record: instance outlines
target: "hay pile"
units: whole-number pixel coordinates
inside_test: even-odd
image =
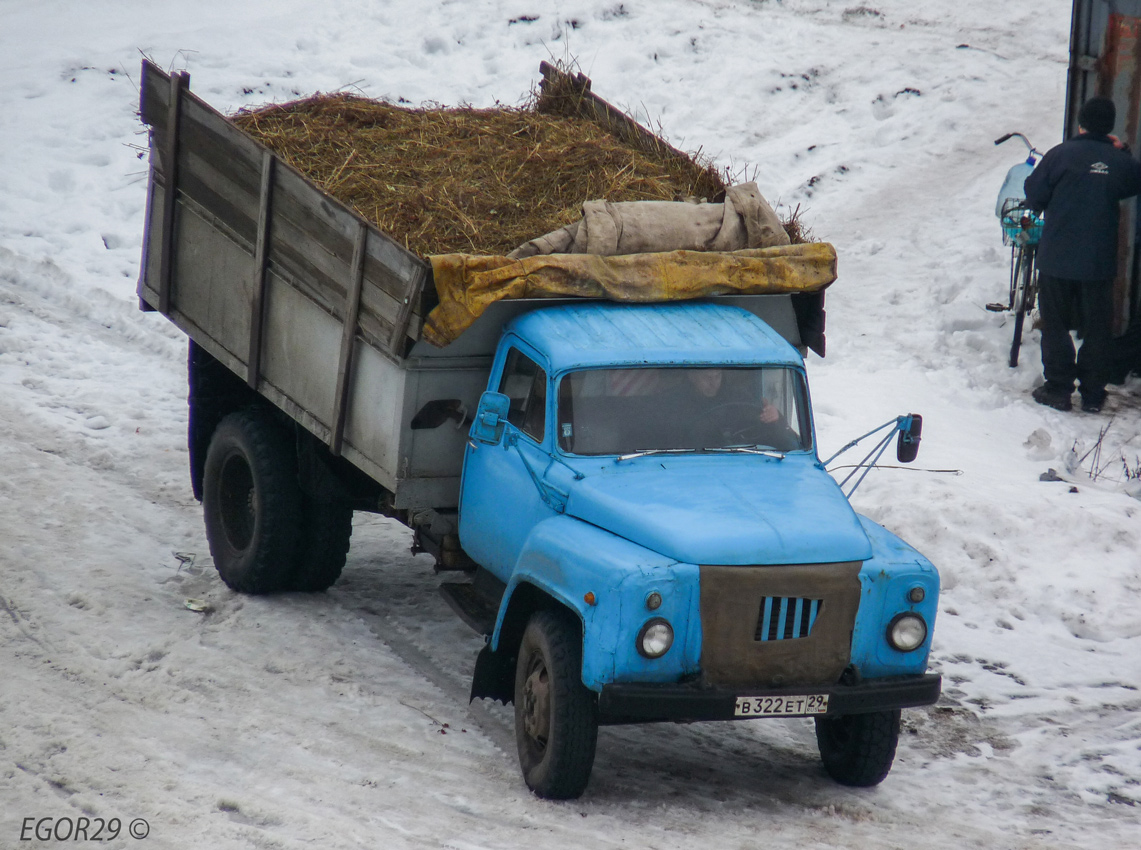
[[[710,165],[646,152],[618,139],[591,121],[557,114],[566,111],[565,100],[537,96],[530,107],[488,109],[454,108],[411,109],[341,93],[322,95],[237,114],[233,121],[330,194],[349,205],[418,255],[450,253],[505,254],[521,243],[579,219],[583,201],[604,198],[612,201],[675,200],[687,197],[715,198],[726,188],[723,176]]]

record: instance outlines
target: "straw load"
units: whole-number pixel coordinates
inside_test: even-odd
[[[728,185],[726,177],[709,163],[637,147],[616,137],[594,122],[575,116],[567,94],[548,87],[523,108],[410,108],[344,93],[319,95],[236,114],[234,122],[327,192],[355,210],[419,256],[458,253],[504,255],[528,240],[579,220],[584,200],[601,199],[612,201],[720,199]],[[796,243],[802,241],[795,218],[784,225]]]

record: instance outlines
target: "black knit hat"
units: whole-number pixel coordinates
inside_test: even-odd
[[[1113,101],[1104,97],[1094,97],[1087,101],[1081,108],[1078,118],[1079,125],[1087,131],[1094,134],[1107,135],[1112,132],[1116,118],[1116,109]]]

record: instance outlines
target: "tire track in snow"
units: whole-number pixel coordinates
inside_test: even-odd
[[[515,749],[514,731],[499,717],[480,700],[469,702],[470,684],[457,679],[401,632],[391,611],[385,613],[375,601],[350,609],[363,618],[374,635],[391,649],[403,662],[442,692],[445,698],[454,704],[462,706],[466,703],[466,712],[475,726],[501,750],[506,758],[513,756]]]
[[[34,643],[42,649],[47,650],[48,648],[43,642],[30,631],[26,622],[18,613],[13,604],[2,595],[0,595],[0,610],[2,610],[7,614],[14,624],[17,630],[26,638]]]

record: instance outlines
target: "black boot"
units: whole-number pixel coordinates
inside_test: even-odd
[[[1068,392],[1064,389],[1056,388],[1047,383],[1040,386],[1032,391],[1032,398],[1038,403],[1063,412],[1072,410],[1072,389]]]

